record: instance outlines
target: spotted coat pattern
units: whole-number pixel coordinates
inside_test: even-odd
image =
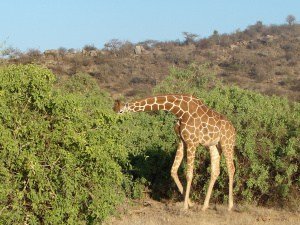
[[[150,97],[124,104],[119,101],[115,101],[114,110],[119,113],[130,112],[152,111],[163,110],[173,113],[177,118],[177,122],[175,126],[175,131],[180,140],[173,165],[171,170],[171,174],[180,192],[185,195],[184,206],[185,209],[192,205],[189,196],[191,184],[193,176],[193,170],[195,154],[196,149],[200,144],[208,148],[210,152],[211,164],[211,178],[202,210],[204,210],[208,208],[210,196],[215,182],[220,172],[220,154],[216,146],[220,146],[225,156],[229,175],[229,211],[233,206],[233,178],[235,170],[233,159],[236,132],[231,122],[226,119],[226,117],[216,112],[205,105],[201,100],[189,95],[173,95],[165,95]],[[182,161],[184,154],[184,148],[186,148],[187,160],[187,170],[186,175],[187,183],[186,188],[184,193],[183,187],[178,177],[177,171]]]

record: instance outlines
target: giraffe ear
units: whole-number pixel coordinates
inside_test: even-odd
[[[117,100],[115,100],[114,104],[113,109],[115,112],[119,112],[119,111],[121,107],[121,102],[118,98]]]
[[[121,107],[122,103],[122,101],[118,99],[115,101],[117,105]]]

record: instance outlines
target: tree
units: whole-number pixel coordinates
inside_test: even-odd
[[[0,55],[6,54],[5,53],[7,48],[6,45],[6,41],[2,41],[4,42],[0,42]]]
[[[42,56],[40,55],[42,55],[40,50],[38,49],[32,48],[27,50],[27,55],[31,58],[38,58]]]
[[[213,31],[213,36],[219,36],[219,32],[216,30]]]
[[[186,44],[190,44],[194,43],[199,36],[199,35],[192,33],[186,32],[182,32],[182,35],[183,33],[185,39],[184,43]]]
[[[141,45],[147,48],[151,48],[155,47],[158,43],[158,41],[157,40],[153,40],[149,39],[150,40],[146,40],[142,42],[139,42],[138,45]]]
[[[67,49],[64,47],[60,47],[58,50],[58,54],[63,58],[67,52]]]
[[[97,48],[92,44],[88,44],[84,46],[83,49],[84,50],[89,52],[90,51],[97,50]]]
[[[296,20],[296,17],[293,15],[289,15],[286,17],[286,21],[290,26],[294,24]]]
[[[112,51],[115,55],[117,51],[119,51],[123,43],[123,42],[117,39],[111,39],[110,41],[104,44],[104,48],[109,51]]]
[[[257,32],[261,32],[263,30],[263,26],[264,26],[262,22],[263,21],[257,21],[255,25],[254,26]]]
[[[8,47],[2,50],[1,51],[0,55],[4,56],[2,57],[7,57],[12,59],[15,58],[19,58],[22,54],[22,53],[19,49],[11,47]]]
[[[213,34],[212,36],[214,40],[219,40],[220,35],[218,31],[216,29],[215,31],[214,29]]]

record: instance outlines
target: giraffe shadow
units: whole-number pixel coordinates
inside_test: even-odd
[[[175,154],[176,151],[168,152],[157,146],[152,146],[154,147],[149,148],[144,151],[142,155],[132,155],[128,157],[133,168],[131,172],[132,176],[133,174],[134,179],[138,179],[142,178],[146,179],[149,184],[150,192],[150,197],[156,200],[167,199],[174,198],[174,191],[176,187],[170,175],[170,173]]]
[[[179,192],[177,187],[171,176],[170,172],[172,167],[176,152],[175,147],[173,151],[167,151],[158,146],[152,146],[143,150],[143,154],[134,155],[130,155],[129,159],[133,169],[130,172],[135,180],[143,178],[148,182],[150,191],[148,196],[153,199],[159,201],[163,200],[182,201],[184,200],[184,196]],[[202,202],[206,194],[206,187],[208,186],[210,173],[210,160],[206,149],[202,148],[197,151],[195,162],[194,171],[195,176],[194,177],[194,182],[192,186],[192,190],[195,194],[191,196],[192,201]],[[224,193],[228,193],[227,185],[222,185],[218,182],[215,182],[214,191],[212,195],[211,203],[214,204],[220,203],[224,201]],[[186,183],[185,171],[186,169],[186,156],[185,154],[183,160],[178,172],[179,179],[185,189]],[[219,179],[228,178],[223,165]]]

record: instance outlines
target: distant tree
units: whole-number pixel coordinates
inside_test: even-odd
[[[120,50],[121,46],[122,48],[123,42],[117,39],[111,39],[110,41],[104,44],[104,48],[107,50],[112,51],[115,55],[117,51]]]
[[[108,49],[109,50],[118,50],[122,45],[122,41],[121,41],[118,39],[111,39],[109,42],[105,43],[104,47]]]
[[[67,52],[67,49],[64,47],[60,47],[58,50],[58,54],[62,57],[64,57]]]
[[[88,44],[84,46],[83,49],[83,50],[88,51],[97,50],[97,48],[92,44]]]
[[[235,30],[236,35],[237,34],[242,32],[240,28],[239,28]]]
[[[77,51],[73,48],[71,48],[66,51],[69,53],[75,53]]]
[[[158,41],[156,40],[146,40],[142,42],[137,43],[139,44],[137,45],[142,45],[147,48],[151,48],[155,47],[158,43]]]
[[[124,41],[119,48],[118,52],[120,56],[124,57],[130,55],[133,51],[134,49],[134,45],[129,41]]]
[[[286,21],[290,26],[294,24],[296,20],[296,17],[293,15],[289,15],[286,17]]]
[[[27,50],[27,55],[32,58],[38,58],[42,55],[41,54],[40,50],[32,48],[32,49]]]
[[[190,44],[195,43],[196,39],[200,36],[199,35],[192,33],[186,32],[182,32],[183,35],[185,39],[184,43],[186,44]]]
[[[261,21],[257,21],[256,24],[256,26],[261,27],[263,26],[263,22]]]
[[[18,58],[22,55],[22,53],[19,49],[11,47],[6,47],[8,48],[3,49],[1,53],[2,56],[7,57],[11,59]]]
[[[261,32],[263,30],[263,26],[264,26],[262,22],[263,21],[257,21],[255,25],[255,28],[257,32]]]
[[[220,36],[218,31],[216,30],[213,31],[212,39],[215,43],[216,44],[220,44]]]
[[[6,54],[5,53],[6,49],[7,49],[6,45],[6,41],[2,41],[4,42],[0,42],[0,55]]]
[[[253,32],[251,33],[255,32],[254,33],[258,32],[259,33],[263,31],[264,26],[262,22],[263,21],[258,21],[253,25],[248,26],[248,29],[247,29],[250,33]]]
[[[219,34],[220,33],[216,30],[213,31],[213,36],[218,36]]]

